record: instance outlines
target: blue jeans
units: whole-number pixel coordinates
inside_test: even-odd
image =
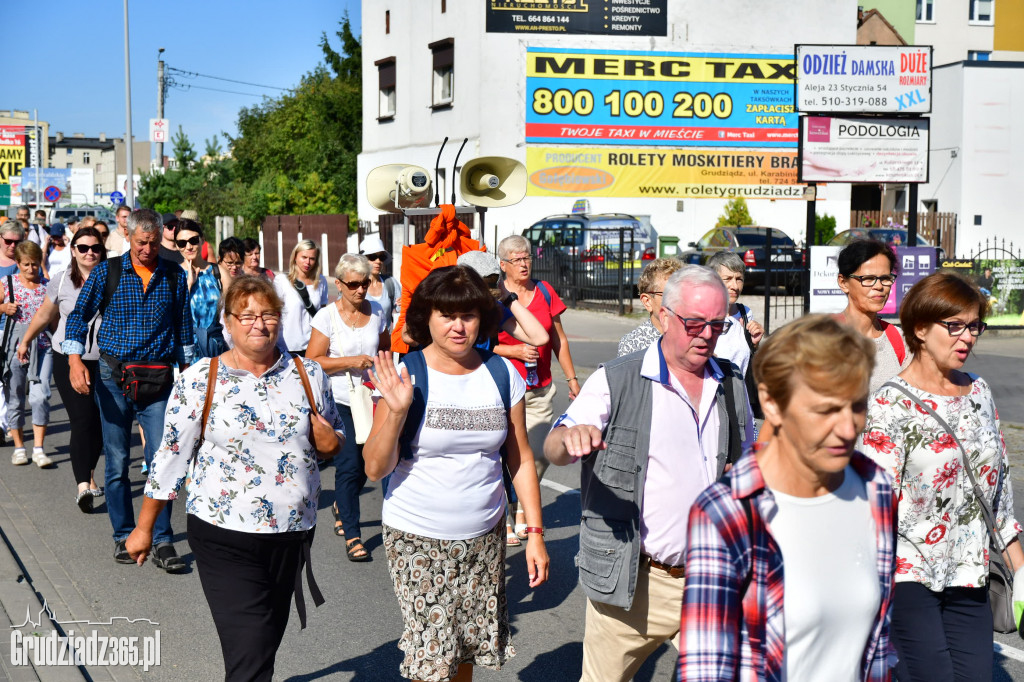
[[[156,400],[142,404],[137,404],[125,397],[113,377],[109,365],[101,359],[99,363],[99,380],[96,385],[95,396],[100,411],[105,457],[105,495],[109,518],[113,528],[114,541],[125,539],[136,528],[129,471],[130,463],[130,445],[133,421],[137,420],[145,435],[144,462],[150,464],[163,436],[164,417],[171,386]],[[172,505],[170,501],[156,519],[153,532],[153,546],[172,541],[171,516]]]
[[[339,403],[335,403],[342,420],[346,437],[344,447],[334,459],[336,503],[347,540],[360,537],[360,510],[359,495],[367,481],[362,453],[363,446],[355,443],[355,430],[350,406]]]

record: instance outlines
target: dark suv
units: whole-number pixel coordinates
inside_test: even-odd
[[[698,241],[687,244],[692,248],[678,257],[687,263],[704,265],[712,255],[722,251],[733,251],[741,257],[745,265],[744,288],[765,285],[766,254],[765,250],[768,230],[771,230],[771,247],[772,281],[775,286],[785,286],[788,292],[799,292],[802,272],[806,262],[806,255],[787,234],[776,228],[753,226],[727,226],[713,228]]]

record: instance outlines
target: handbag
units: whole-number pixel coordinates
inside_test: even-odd
[[[146,403],[161,398],[171,386],[174,379],[172,366],[169,362],[159,361],[144,361],[124,362],[108,354],[101,353],[102,358],[112,370],[113,377],[125,398],[129,399],[136,403]]]
[[[373,406],[371,392],[362,382],[356,382],[350,373],[346,373],[349,384],[349,405],[353,421],[355,442],[360,445],[365,443],[371,430],[373,419]]]
[[[310,442],[314,447],[320,459],[327,459],[333,457],[341,448],[341,442],[334,430],[330,429],[330,434],[318,435],[318,430],[313,427],[313,421],[319,414],[308,376],[301,359],[298,355],[292,354],[293,360],[306,394],[311,410]]]
[[[963,469],[967,473],[974,493],[981,508],[993,552],[989,551],[989,597],[993,620],[993,630],[1004,634],[1016,632],[1017,628],[1013,610],[1013,580],[1015,569],[1011,562],[1009,568],[1005,565],[1003,557],[1006,546],[999,533],[993,510],[984,500],[983,493],[971,468],[963,445],[947,422],[943,419],[928,405],[902,386],[890,381],[883,385],[896,388],[936,421],[953,438],[960,450]],[[993,507],[997,510],[1004,479],[1001,459],[997,465],[997,482],[996,491],[993,501]]]

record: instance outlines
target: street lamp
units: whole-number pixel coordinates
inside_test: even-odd
[[[157,118],[162,120],[164,116],[165,76],[165,69],[164,62],[161,58],[162,54],[166,49],[161,46],[158,50],[158,97]],[[156,142],[157,158],[157,163],[163,173],[163,157],[164,147],[163,142]]]
[[[124,44],[125,66],[125,92],[126,114],[126,152],[127,180],[125,190],[125,204],[130,208],[134,207],[134,188],[133,179],[134,175],[131,98],[130,69],[129,34],[128,0],[124,0],[123,4],[124,10]]]

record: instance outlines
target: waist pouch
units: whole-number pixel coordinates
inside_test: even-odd
[[[113,376],[124,397],[138,403],[146,403],[161,397],[173,383],[173,369],[171,363],[162,361],[143,361],[123,362],[117,358],[103,353],[102,358],[112,370]]]

